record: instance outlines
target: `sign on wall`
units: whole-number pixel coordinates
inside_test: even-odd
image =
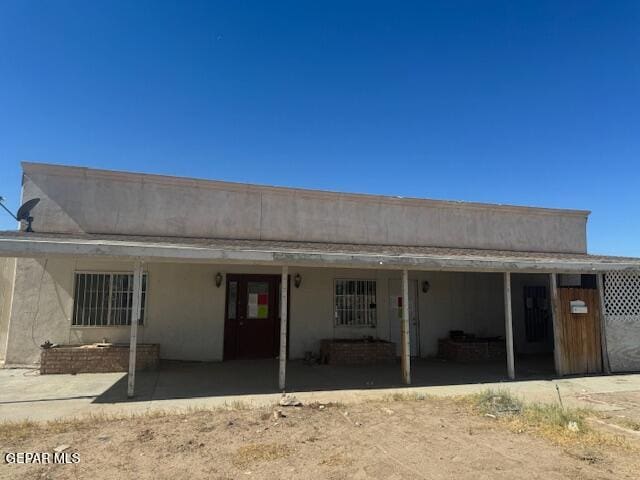
[[[268,318],[268,293],[249,293],[248,296],[248,317],[261,319]]]

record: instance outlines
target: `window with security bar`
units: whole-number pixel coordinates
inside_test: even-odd
[[[73,320],[72,324],[76,326],[120,326],[131,325],[133,301],[133,273],[75,273]],[[141,312],[139,325],[143,324],[146,300],[147,280],[147,274],[143,274],[141,290]]]
[[[334,302],[335,322],[336,326],[375,327],[377,322],[376,285],[376,281],[372,280],[336,280],[334,290]]]

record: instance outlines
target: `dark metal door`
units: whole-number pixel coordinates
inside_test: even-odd
[[[549,301],[547,293],[547,288],[544,286],[524,286],[525,325],[526,340],[531,343],[544,342],[549,339],[550,321],[550,316]]]

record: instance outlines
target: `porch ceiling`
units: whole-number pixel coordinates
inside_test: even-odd
[[[562,272],[589,273],[626,270],[640,271],[640,258],[634,258],[578,254],[483,250],[431,247],[421,247],[272,241],[167,237],[126,236],[102,234],[51,234],[8,231],[0,233],[0,257],[47,257],[82,256],[115,259],[139,259],[144,261],[167,262],[250,264],[328,267],[402,269],[433,271],[516,271],[540,273]]]

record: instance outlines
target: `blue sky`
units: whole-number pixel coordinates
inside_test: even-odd
[[[11,208],[18,208],[20,189],[20,160],[26,160],[269,184],[407,196],[588,209],[593,211],[589,223],[589,252],[640,256],[640,1],[601,1],[283,2],[42,1],[4,0],[0,4],[0,191]],[[0,215],[0,229],[15,229],[15,222],[7,215]]]

